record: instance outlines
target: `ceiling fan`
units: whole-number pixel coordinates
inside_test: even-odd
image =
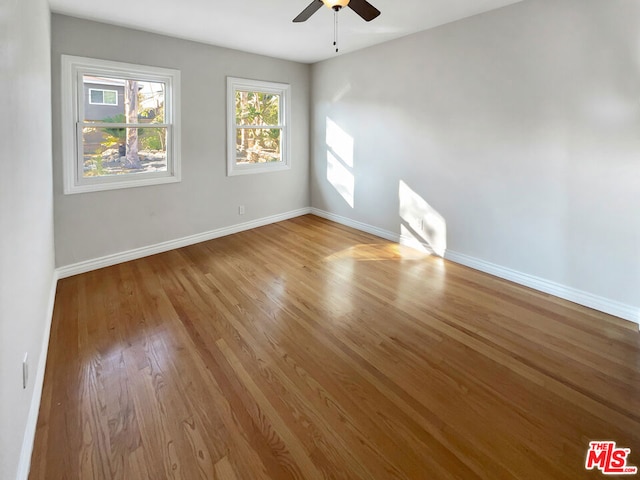
[[[344,7],[348,6],[362,18],[368,22],[379,16],[381,12],[366,0],[313,0],[297,17],[293,19],[294,23],[306,22],[323,4],[334,11],[334,39],[333,44],[336,48],[336,53],[338,53],[338,12]]]
[[[380,15],[380,11],[372,5],[366,0],[313,0],[297,17],[292,20],[296,23],[303,22],[309,19],[323,4],[337,12],[344,7],[348,6],[362,18],[368,22]]]

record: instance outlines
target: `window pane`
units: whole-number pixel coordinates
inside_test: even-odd
[[[136,123],[165,123],[164,107],[166,85],[162,82],[152,82],[99,76],[83,75],[84,103],[84,122]]]
[[[99,104],[103,103],[103,95],[101,90],[95,90],[91,89],[90,92],[90,103],[93,104]]]
[[[110,90],[106,90],[104,91],[103,92],[103,103],[110,105],[117,105],[117,91]]]
[[[281,129],[266,129],[238,128],[236,138],[236,164],[251,164],[256,163],[281,162]]]
[[[126,128],[83,128],[83,177],[95,177],[167,171],[167,128],[161,127],[145,127],[136,129]]]
[[[236,91],[235,95],[236,115],[236,125],[279,125],[280,99],[280,95],[268,93],[248,91]]]

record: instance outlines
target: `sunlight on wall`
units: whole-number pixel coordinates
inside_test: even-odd
[[[347,83],[335,93],[331,99],[332,103],[336,103],[338,102],[351,91],[351,83]]]
[[[425,245],[425,240],[419,238],[411,229],[407,227],[402,223],[400,226],[400,244],[411,248],[428,254],[432,254],[433,250],[429,247]]]
[[[355,180],[353,175],[329,150],[327,153],[327,180],[332,184],[335,189],[343,198],[352,209],[354,206],[354,196]]]
[[[404,181],[400,180],[399,185],[399,214],[402,220],[401,229],[401,244],[427,251],[431,251],[437,255],[444,256],[446,249],[446,220],[419,195],[407,185]]]
[[[353,168],[353,162],[354,142],[353,138],[349,135],[333,121],[329,118],[326,119],[326,144],[334,153],[338,157],[349,167]]]
[[[327,116],[326,123],[327,168],[327,179],[352,209],[354,208],[355,178],[353,172],[354,160],[353,156],[354,148],[354,139],[349,135]]]

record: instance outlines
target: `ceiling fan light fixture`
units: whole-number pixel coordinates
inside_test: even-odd
[[[295,23],[305,22],[324,5],[335,12],[334,17],[335,28],[337,31],[337,13],[343,8],[348,6],[352,10],[364,20],[368,22],[378,17],[381,12],[366,0],[311,0],[311,2],[298,16],[293,19],[294,24]]]
[[[344,7],[348,5],[350,0],[322,0],[323,3],[329,8],[337,11]]]

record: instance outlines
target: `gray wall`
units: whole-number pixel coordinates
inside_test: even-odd
[[[101,121],[107,118],[113,117],[120,114],[124,115],[125,111],[124,104],[124,86],[84,83],[83,86],[85,103],[84,108],[84,118],[87,120],[94,120]],[[112,90],[117,92],[117,105],[110,105],[90,104],[90,89]]]
[[[61,266],[188,236],[309,206],[309,101],[310,67],[306,65],[73,18],[54,14],[52,18],[52,51],[53,133],[56,263]],[[66,54],[180,69],[182,85],[182,183],[63,196],[60,120],[60,54]],[[259,175],[226,176],[226,75],[288,83],[292,89],[292,166],[290,170]],[[246,215],[239,216],[237,207],[246,205]]]
[[[311,184],[312,206],[396,233],[408,222],[400,216],[399,190],[401,180],[413,193],[407,202],[420,210],[434,209],[446,222],[447,249],[630,305],[640,306],[640,50],[640,2],[624,0],[527,0],[527,1],[312,66],[312,161]],[[353,168],[342,167],[354,175],[354,208],[347,204],[327,176],[326,118],[336,123],[353,142]],[[439,225],[424,224],[427,239]]]
[[[50,321],[49,307],[54,278],[53,218],[51,168],[51,112],[49,10],[47,0],[6,0],[0,8],[0,136],[2,167],[0,178],[0,479],[16,479],[23,440],[27,437],[22,468],[27,467],[40,392],[36,380],[44,336]],[[22,389],[22,360],[25,352],[29,353],[30,379],[27,389]]]

